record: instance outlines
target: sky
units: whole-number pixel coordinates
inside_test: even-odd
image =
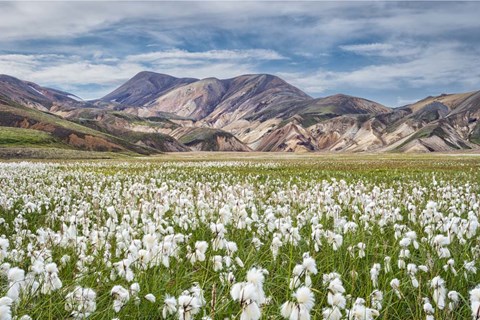
[[[143,70],[148,70],[180,77],[204,78],[208,77],[229,78],[243,74],[266,73],[277,75],[314,97],[321,97],[341,93],[367,98],[391,107],[398,107],[432,95],[480,90],[480,2],[397,2],[391,1],[355,2],[276,2],[272,1],[176,2],[113,2],[46,2],[0,2],[0,74],[7,74],[45,86],[67,91],[86,99],[100,98]]]

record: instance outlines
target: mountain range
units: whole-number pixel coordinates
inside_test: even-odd
[[[264,151],[289,152],[323,151],[338,152],[430,152],[480,148],[480,91],[466,93],[431,96],[412,104],[397,108],[390,108],[370,100],[341,94],[320,98],[314,98],[276,76],[265,74],[243,75],[229,79],[208,78],[204,79],[178,78],[163,74],[143,71],[139,73],[111,93],[97,100],[85,101],[73,94],[45,87],[6,75],[0,75],[0,146],[50,147],[77,150],[106,151],[142,154],[183,151]],[[22,140],[22,136],[30,137],[36,134],[45,138],[42,143]],[[8,127],[20,128],[14,139]]]

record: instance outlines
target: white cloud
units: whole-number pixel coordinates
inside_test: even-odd
[[[175,59],[178,61],[183,59],[195,61],[202,60],[241,60],[245,59],[266,60],[283,60],[287,58],[272,50],[258,49],[236,50],[212,50],[200,52],[191,52],[185,50],[173,49],[172,50],[160,51],[126,56],[126,61],[133,61],[152,62],[164,59]]]
[[[344,45],[339,47],[345,51],[349,51],[361,54],[370,54],[380,52],[389,51],[393,49],[393,47],[391,44],[381,43],[369,43],[367,44]]]
[[[203,31],[198,26],[209,24],[218,27],[233,29],[248,28],[253,21],[265,18],[294,14],[308,14],[310,5],[302,3],[275,5],[264,2],[171,2],[156,1],[146,2],[129,1],[112,3],[87,1],[83,2],[67,2],[54,1],[50,2],[0,2],[0,11],[2,15],[0,26],[2,40],[23,39],[41,39],[51,37],[69,37],[80,34],[86,34],[94,30],[107,27],[123,21],[129,22],[116,27],[127,29],[133,27],[132,31],[154,32],[159,29],[158,36],[165,36],[165,32],[188,26],[195,27],[198,32]],[[139,30],[132,26],[134,21],[145,21],[144,30]],[[332,5],[325,4],[325,10]]]
[[[369,56],[373,56],[389,58],[409,58],[412,56],[417,55],[421,53],[421,51],[425,49],[423,44],[417,43],[410,43],[399,42],[395,43],[365,43],[359,44],[341,45],[340,48],[345,51],[354,53],[358,55]]]
[[[279,73],[286,79],[308,92],[318,94],[330,90],[337,90],[342,91],[352,88],[371,90],[396,90],[400,88],[409,89],[407,88],[443,87],[451,85],[458,85],[468,90],[480,88],[480,71],[478,67],[480,63],[480,52],[464,50],[459,44],[436,44],[425,49],[419,56],[404,62],[398,62],[386,64],[370,65],[362,67],[349,71],[335,71],[320,69],[310,73]]]
[[[262,41],[304,44],[315,48],[333,44],[343,43],[348,39],[369,35],[418,36],[442,35],[453,30],[474,29],[480,27],[480,20],[477,16],[478,3],[455,3],[429,4],[427,9],[424,4],[389,2],[279,2],[274,4],[267,2],[154,2],[117,2],[113,5],[109,2],[0,2],[0,11],[2,15],[0,22],[0,41],[28,39],[39,39],[65,37],[69,38],[81,34],[86,35],[96,30],[105,30],[112,27],[126,33],[144,33],[158,38],[161,42],[177,46],[185,35],[175,33],[182,28],[189,28],[190,32],[202,33],[207,32],[206,27],[235,32],[251,32]]]

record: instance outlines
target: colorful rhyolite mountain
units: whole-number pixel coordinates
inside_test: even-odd
[[[377,152],[386,151],[415,152],[445,151],[480,148],[480,91],[476,92],[429,97],[410,105],[393,109],[369,100],[340,94],[323,98],[314,99],[278,77],[265,74],[244,75],[224,80],[213,78],[200,79],[182,78],[151,72],[141,72],[114,91],[102,98],[94,101],[83,101],[74,95],[4,75],[0,75],[0,125],[48,132],[55,142],[67,148],[101,151],[118,151],[148,154],[166,151],[289,151]]]

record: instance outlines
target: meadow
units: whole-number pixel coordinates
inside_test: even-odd
[[[147,158],[106,160],[1,162],[0,170],[0,319],[239,319],[243,320],[270,319],[302,320],[306,319],[353,320],[382,319],[478,319],[480,314],[480,274],[477,270],[480,253],[480,157],[475,155],[294,155],[184,153]]]

